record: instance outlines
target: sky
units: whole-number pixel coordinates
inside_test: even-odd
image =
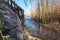
[[[28,5],[29,7],[26,7],[26,6],[23,1],[24,0],[12,0],[15,1],[23,10],[24,8],[24,13],[27,14],[29,14],[30,13],[30,5]]]
[[[32,0],[33,2],[32,2],[33,5],[32,6],[29,4],[28,7],[25,5],[25,3],[23,2],[23,0],[12,0],[15,1],[22,8],[24,9],[24,12],[25,14],[30,14],[32,10],[35,10],[36,7],[37,5],[37,3],[36,0]],[[55,2],[60,4],[60,0],[55,0]],[[44,0],[44,2],[47,0]],[[52,0],[49,0],[52,1]],[[33,9],[32,8],[33,8]],[[32,9],[32,10],[31,10]]]
[[[25,4],[23,0],[12,0],[14,1],[22,8],[24,9],[24,13],[30,15],[32,7],[33,8],[35,8],[36,4],[37,4],[35,0],[31,0],[34,1],[32,3],[33,5],[31,7],[30,3],[27,7]]]

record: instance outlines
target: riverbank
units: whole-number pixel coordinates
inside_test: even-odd
[[[58,22],[54,22],[53,24],[53,22],[48,24],[39,23],[34,21],[35,20],[30,19],[30,17],[26,17],[28,18],[25,18],[25,25],[27,26],[25,26],[27,29],[28,30],[31,32],[31,35],[37,38],[40,38],[44,40],[60,40],[60,35],[59,37],[60,34],[60,30],[59,32],[60,28],[60,24]]]

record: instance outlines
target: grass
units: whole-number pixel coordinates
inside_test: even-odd
[[[7,40],[11,37],[8,35],[4,36],[2,33],[2,30],[1,30],[4,26],[4,23],[2,19],[0,18],[0,33],[3,40]]]

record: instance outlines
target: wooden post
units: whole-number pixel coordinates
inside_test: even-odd
[[[14,3],[14,10],[15,8],[15,1]]]
[[[17,11],[19,15],[19,7],[17,5]]]
[[[13,9],[12,6],[12,0],[10,0],[11,4],[11,9]]]

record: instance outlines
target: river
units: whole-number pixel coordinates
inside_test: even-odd
[[[25,19],[24,24],[26,28],[30,31],[31,31],[31,34],[36,37],[41,38],[44,40],[60,40],[60,35],[59,37],[60,34],[54,31],[54,29],[50,29],[55,26],[54,23],[52,27],[49,23],[47,27],[45,26],[47,25],[42,25],[42,23],[37,22],[31,19],[30,17],[26,16]]]
[[[37,27],[40,27],[40,23],[38,22],[36,22],[29,17],[25,17],[25,22],[24,22],[26,26],[27,29],[33,31],[35,31]]]

